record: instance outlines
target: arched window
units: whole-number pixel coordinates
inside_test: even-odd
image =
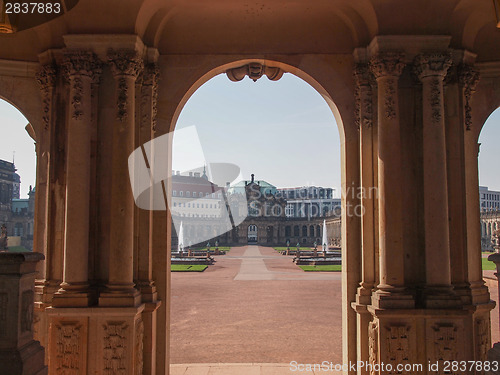
[[[295,227],[294,225],[294,236],[296,237],[300,236],[299,227],[297,224]]]
[[[179,194],[180,197],[183,197],[183,191],[180,191]]]
[[[315,230],[314,225],[311,225],[309,229],[309,236],[311,237],[315,237]]]
[[[302,235],[303,237],[307,237],[307,226],[303,225],[305,226],[302,226]]]

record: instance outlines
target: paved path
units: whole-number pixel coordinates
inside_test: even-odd
[[[242,256],[236,256],[226,255],[225,258],[230,259],[237,259],[242,260],[239,271],[233,280],[299,280],[303,281],[310,280],[341,280],[341,272],[305,272],[296,266],[286,267],[292,263],[292,258],[275,253],[275,255],[263,255],[258,246],[248,246]],[[274,270],[269,270],[266,265],[266,261],[271,265],[276,265],[280,266],[284,269],[280,271]]]
[[[292,257],[279,255],[273,248],[251,246],[232,248],[227,255],[216,257],[216,263],[201,273],[172,273],[171,336],[171,364],[219,363],[289,363],[294,360],[301,363],[341,362],[341,274],[337,272],[307,273],[298,268],[292,261]]]
[[[337,364],[342,363],[341,350],[341,273],[305,273],[292,263],[291,257],[282,256],[269,247],[234,247],[226,256],[216,256],[217,262],[202,273],[172,273],[171,336],[171,353],[172,375],[278,375],[296,373],[288,370],[290,361],[301,363],[319,363],[327,361]],[[491,313],[492,331],[492,342],[500,341],[498,307]],[[493,300],[498,300],[497,281],[486,278]]]
[[[325,374],[334,375],[340,375],[342,372],[328,371],[290,371],[290,364],[236,363],[213,363],[211,364],[178,364],[170,366],[170,375],[286,375],[298,373],[304,375],[321,375]]]

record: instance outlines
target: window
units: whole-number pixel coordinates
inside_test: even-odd
[[[186,191],[186,197],[190,197],[190,191]]]
[[[221,198],[222,196],[222,194],[220,193],[218,193],[218,198]]]
[[[180,197],[183,197],[183,191],[180,191],[179,194]]]
[[[195,192],[193,192],[193,197],[196,197],[197,195],[197,193]]]
[[[172,194],[173,196],[177,196],[177,191],[175,190],[173,190]]]

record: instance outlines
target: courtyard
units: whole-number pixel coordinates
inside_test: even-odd
[[[217,262],[202,273],[180,272],[172,273],[171,340],[172,374],[223,374],[227,373],[272,374],[289,373],[289,362],[294,361],[301,363],[319,363],[327,361],[337,364],[342,364],[341,327],[341,272],[304,272],[293,263],[290,257],[279,255],[273,248],[258,246],[233,247],[227,255],[216,257]],[[492,342],[499,342],[498,307],[491,312]],[[497,283],[489,277],[493,277],[493,271],[485,271],[485,278],[493,300],[497,300]],[[225,366],[203,364],[221,364],[234,364]],[[235,364],[241,364],[236,372]]]

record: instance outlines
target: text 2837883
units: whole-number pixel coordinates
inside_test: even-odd
[[[5,13],[8,14],[58,14],[62,12],[61,3],[57,2],[5,2]]]

